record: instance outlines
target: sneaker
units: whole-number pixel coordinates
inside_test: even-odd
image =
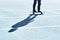
[[[41,13],[42,16],[44,14],[40,11],[37,11]]]
[[[42,11],[37,11],[40,12]]]
[[[35,12],[37,11],[32,11]]]

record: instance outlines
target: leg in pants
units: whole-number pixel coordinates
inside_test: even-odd
[[[41,1],[42,0],[38,0],[38,13],[40,11]]]
[[[37,11],[35,9],[37,1],[38,0],[34,0],[33,8],[33,12]]]

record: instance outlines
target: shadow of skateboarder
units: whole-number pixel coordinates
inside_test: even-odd
[[[34,21],[32,20],[38,15],[29,15],[27,18],[17,23],[12,26],[12,30],[11,28],[8,32],[12,32],[16,31],[19,27],[21,27],[25,26],[30,23]]]

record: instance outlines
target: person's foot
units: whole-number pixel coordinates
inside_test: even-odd
[[[34,10],[33,9],[33,14],[34,16],[35,12],[38,12]]]
[[[35,12],[37,11],[32,11]]]
[[[37,11],[40,12],[42,11]]]
[[[44,14],[40,11],[37,11],[41,13],[42,16]]]

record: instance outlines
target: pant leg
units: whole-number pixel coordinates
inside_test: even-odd
[[[35,7],[36,7],[37,0],[34,0],[33,7],[33,11],[35,11]]]
[[[38,0],[38,11],[40,11],[41,1],[42,0]]]

